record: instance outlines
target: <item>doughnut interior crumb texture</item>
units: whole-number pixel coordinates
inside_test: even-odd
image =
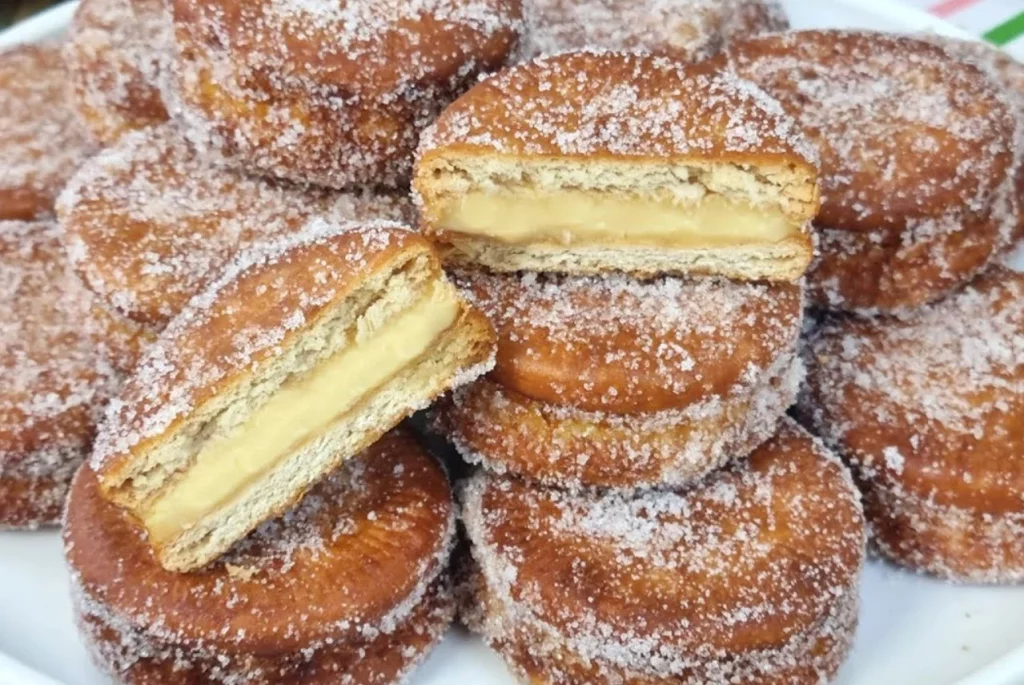
[[[687,60],[707,59],[720,50],[725,42],[769,31],[785,30],[789,24],[784,10],[776,0],[523,0],[525,32],[519,52],[524,59],[588,48],[650,52]]]
[[[3,135],[0,147],[3,162],[0,166],[0,219],[27,220],[51,215],[55,198],[64,184],[75,170],[93,151],[88,135],[70,104],[71,95],[59,47],[51,44],[17,46],[0,52],[0,131]]]
[[[478,376],[493,364],[493,333],[483,316],[468,308],[440,271],[438,261],[422,238],[394,223],[329,225],[313,221],[305,231],[239,257],[220,280],[194,299],[148,352],[100,434],[92,461],[106,496],[141,515],[145,524],[153,507],[196,467],[196,457],[207,443],[248,430],[244,423],[290,381],[310,377],[338,352],[372,340],[375,331],[438,291],[458,304],[455,319],[418,357],[362,396],[347,411],[276,459],[264,472],[239,485],[230,496],[194,521],[155,541],[153,525],[147,525],[161,563],[173,570],[189,570],[207,563],[264,520],[284,510],[317,480],[443,392]]]
[[[713,273],[744,279],[796,280],[810,262],[812,251],[805,225],[819,210],[814,152],[778,103],[748,82],[705,65],[685,65],[657,57],[611,53],[580,52],[534,60],[481,82],[446,110],[422,139],[414,181],[426,233],[451,246],[451,260],[476,262],[505,272],[523,269],[591,273],[618,269],[643,274],[662,272]],[[586,200],[639,202],[648,207],[661,203],[688,218],[709,207],[718,208],[729,218],[742,211],[753,214],[751,230],[722,243],[701,232],[688,245],[672,234],[653,244],[612,237],[580,238],[569,228],[549,239],[509,238],[500,215],[472,233],[451,226],[472,193],[491,198],[550,197],[556,207],[560,199],[581,196]],[[758,241],[765,215],[786,226],[785,233]],[[714,224],[731,225],[724,218]]]

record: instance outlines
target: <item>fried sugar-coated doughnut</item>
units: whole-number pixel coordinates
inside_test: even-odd
[[[0,220],[26,220],[52,214],[54,199],[67,180],[92,151],[88,136],[70,104],[71,94],[67,85],[67,76],[58,45],[24,45],[0,51],[0,155],[4,161],[0,168]]]
[[[167,121],[168,115],[161,91],[169,74],[172,44],[170,17],[162,0],[83,0],[76,11],[63,53],[73,87],[75,105],[85,125],[95,139],[104,144],[112,143],[124,132]]]
[[[1016,221],[1013,194],[1015,120],[1010,105],[980,69],[954,58],[935,44],[910,37],[862,31],[819,30],[770,35],[737,42],[726,51],[724,60],[738,75],[750,79],[778,98],[784,108],[797,119],[821,151],[822,206],[815,223],[821,232],[820,255],[809,274],[810,295],[818,306],[845,311],[883,312],[908,309],[937,299],[970,280],[1006,248]]]
[[[188,571],[203,567],[263,522],[289,508],[311,487],[392,428],[445,393],[484,374],[493,364],[494,334],[485,317],[469,305],[443,274],[439,258],[425,239],[407,226],[388,222],[314,224],[302,232],[241,253],[206,290],[195,296],[147,350],[100,429],[90,461],[105,497],[129,510],[146,530],[157,560],[169,570]]]
[[[0,374],[0,528],[29,528],[57,523],[72,476],[90,450],[97,423],[108,398],[117,390],[118,378],[101,350],[109,329],[91,316],[92,298],[67,266],[57,227],[51,223],[2,221],[0,225],[0,334]]]
[[[66,515],[64,536],[78,626],[97,663],[121,683],[136,685],[243,683],[250,685],[314,683],[319,684],[386,685],[402,682],[446,631],[455,612],[446,570],[455,532],[454,507],[445,472],[407,434],[391,433],[311,491],[291,512],[260,527],[205,570],[184,574],[165,571],[155,559],[144,532],[128,514],[101,498],[95,473],[84,467],[75,480]]]
[[[1024,580],[1024,468],[1020,455],[1024,454],[1024,275],[997,267],[948,299],[925,308],[904,319],[852,320],[827,323],[813,335],[807,353],[810,374],[798,408],[806,422],[852,465],[863,489],[874,543],[883,555],[908,567],[945,577],[976,582],[1019,582]]]
[[[690,281],[669,277],[642,282],[623,275],[576,277],[529,273],[499,274],[478,270],[455,271],[454,282],[493,323],[498,337],[498,352],[492,378],[507,389],[538,401],[618,414],[634,414],[686,408],[715,396],[726,397],[740,386],[757,384],[780,357],[793,355],[802,324],[802,286],[790,283],[745,283],[713,279]]]
[[[1018,120],[1016,192],[1018,217],[1018,226],[1014,237],[1016,242],[1024,240],[1024,63],[1019,62],[1006,52],[981,41],[952,39],[946,37],[932,36],[930,37],[954,56],[969,62],[985,71],[999,86],[1004,94],[1013,106]]]
[[[619,415],[606,412],[588,412],[569,406],[549,404],[531,399],[486,379],[458,390],[435,410],[434,425],[468,462],[481,464],[493,472],[517,474],[558,487],[588,486],[631,489],[642,487],[686,485],[733,459],[744,456],[773,435],[786,410],[794,403],[803,375],[803,366],[792,354],[784,356],[773,366],[758,373],[758,381],[736,387],[730,395],[711,397],[688,407],[641,414]]]
[[[524,270],[582,275],[621,271],[639,275],[680,274],[715,275],[744,280],[799,280],[811,261],[813,250],[807,224],[818,211],[815,151],[777,102],[734,74],[705,64],[687,64],[651,55],[585,51],[535,59],[480,82],[443,112],[421,142],[413,186],[421,200],[421,223],[426,234],[447,248],[449,262],[477,264],[501,272]]]
[[[520,53],[525,59],[586,48],[635,51],[640,50],[686,60],[700,60],[716,54],[730,40],[789,28],[785,12],[775,0],[523,0],[523,14],[526,26]]]
[[[86,164],[72,179],[59,201],[58,213],[67,234],[69,255],[82,280],[112,309],[158,332],[194,295],[203,289],[224,265],[244,247],[295,233],[314,220],[331,221],[380,219],[411,220],[411,203],[404,197],[367,192],[337,193],[303,188],[247,176],[216,166],[189,146],[169,124],[128,134]]]
[[[246,169],[276,177],[337,188],[359,185],[397,186],[407,184],[419,135],[444,107],[485,73],[502,67],[518,43],[522,22],[520,0],[351,0],[329,3],[311,3],[301,0],[171,0],[178,53],[172,93],[191,138],[215,148]]]
[[[711,476],[702,486],[680,492],[652,491],[636,494],[545,489],[518,479],[477,474],[463,490],[463,516],[478,574],[476,607],[466,613],[471,627],[525,671],[542,671],[538,683],[758,683],[817,684],[834,676],[852,641],[865,539],[863,514],[852,478],[837,458],[788,419],[778,434],[749,458]]]
[[[105,303],[98,301],[94,295],[90,315],[106,332],[99,344],[114,368],[125,375],[130,375],[135,369],[149,345],[156,341],[158,334],[153,328],[145,326],[112,310]]]

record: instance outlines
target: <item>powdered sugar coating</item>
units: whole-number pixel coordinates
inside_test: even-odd
[[[719,396],[727,396],[742,382],[749,382],[795,349],[802,321],[802,289],[798,283],[741,283],[718,279],[687,280],[667,277],[644,281],[617,274],[592,277],[568,277],[530,273],[502,274],[466,270],[454,273],[454,281],[495,326],[499,342],[497,365],[491,377],[509,389],[543,402],[570,405],[587,410],[628,414],[678,409]]]
[[[365,681],[359,678],[360,661],[388,658],[376,665],[404,673],[441,634],[452,616],[445,573],[455,534],[454,508],[444,471],[408,436],[398,433],[390,435],[317,486],[294,510],[260,528],[207,569],[186,575],[163,571],[146,544],[144,532],[123,512],[99,498],[95,476],[87,470],[76,483],[67,514],[65,538],[75,601],[83,631],[96,643],[104,666],[132,682],[133,669],[153,669],[163,665],[201,674],[212,682],[340,682],[395,683],[397,674],[385,672]]]
[[[361,184],[396,186],[407,182],[418,133],[481,73],[502,67],[522,31],[519,0],[348,0],[344,3],[301,0],[260,0],[256,2],[177,0],[173,4],[178,55],[174,97],[189,134],[197,142],[219,150],[238,164],[269,175],[333,187]]]
[[[3,392],[0,396],[0,482],[0,525],[28,526],[56,523],[71,476],[90,450],[96,423],[108,398],[115,392],[120,381],[102,351],[105,331],[90,315],[93,301],[68,268],[61,247],[58,228],[51,223],[0,222],[0,364]]]
[[[170,16],[162,0],[84,0],[77,9],[63,53],[73,85],[79,114],[96,139],[109,144],[125,132],[165,121],[168,115],[161,93],[169,76],[172,42]]]
[[[446,110],[421,141],[420,156],[448,147],[507,155],[614,156],[627,158],[676,157],[723,158],[729,160],[769,159],[812,165],[817,156],[776,101],[749,82],[706,66],[687,65],[660,57],[586,51],[533,60],[486,79]]]
[[[520,51],[525,59],[585,48],[601,48],[615,50],[640,50],[684,59],[697,60],[709,57],[720,50],[725,42],[732,39],[789,27],[784,10],[775,0],[524,0],[523,10],[526,29]]]
[[[0,52],[0,129],[3,133],[1,146],[4,163],[0,167],[0,219],[30,219],[51,214],[54,199],[64,183],[93,150],[71,106],[66,74],[58,46],[50,44],[19,46]]]
[[[761,661],[787,654],[799,659],[807,638],[823,629],[855,589],[864,554],[864,524],[857,494],[847,470],[822,447],[789,423],[776,439],[756,452],[751,461],[736,463],[693,490],[680,492],[612,493],[571,493],[532,487],[518,480],[475,476],[464,489],[464,520],[486,588],[504,608],[503,627],[526,631],[550,644],[560,644],[584,662],[595,660],[653,678],[698,674],[697,682],[732,682]],[[834,629],[848,631],[848,617]]]
[[[271,363],[287,346],[288,341],[386,259],[402,249],[426,255],[428,247],[409,228],[392,222],[343,223],[334,225],[315,218],[298,231],[240,252],[205,290],[195,296],[149,348],[119,398],[111,403],[90,462],[102,478],[104,466],[115,466],[139,444],[160,435],[212,397],[226,380],[259,373],[263,365]]]
[[[169,125],[127,134],[117,144],[101,152],[75,175],[59,199],[58,213],[65,228],[71,260],[84,281],[112,308],[159,331],[240,249],[297,232],[314,218],[333,223],[374,218],[410,220],[411,205],[404,197],[368,192],[336,193],[296,187],[242,175],[215,165],[217,161],[200,155]]]

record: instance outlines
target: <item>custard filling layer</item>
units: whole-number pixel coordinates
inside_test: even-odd
[[[542,193],[530,190],[519,190],[499,193],[471,192],[453,202],[441,218],[440,227],[447,232],[484,237],[510,244],[539,244],[598,246],[692,248],[721,247],[751,244],[774,244],[800,233],[801,228],[780,211],[734,204],[720,196],[710,195],[694,205],[680,205],[669,201],[576,190]]]
[[[436,286],[416,304],[387,321],[359,343],[342,349],[304,375],[287,380],[278,391],[239,426],[225,435],[212,437],[195,457],[192,466],[142,513],[141,517],[154,542],[160,542],[197,523],[204,517],[229,502],[250,484],[269,472],[304,443],[318,436],[365,397],[431,349],[435,341],[456,322],[461,306],[454,290],[446,283]]]

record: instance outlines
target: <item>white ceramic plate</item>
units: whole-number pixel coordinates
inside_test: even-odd
[[[855,648],[836,685],[1022,685],[1024,675],[1024,588],[991,588],[955,586],[909,574],[873,561],[867,568],[862,589],[863,610]],[[107,681],[95,671],[78,639],[73,624],[59,537],[55,532],[0,534],[0,685],[98,685]],[[789,0],[785,3],[797,27],[858,27],[894,30],[928,30],[962,36],[959,30],[929,16],[887,0]],[[511,685],[515,683],[496,656],[474,639],[455,630],[412,679],[412,685]],[[68,23],[74,7],[70,3],[37,16],[0,35],[0,47],[58,35]]]

